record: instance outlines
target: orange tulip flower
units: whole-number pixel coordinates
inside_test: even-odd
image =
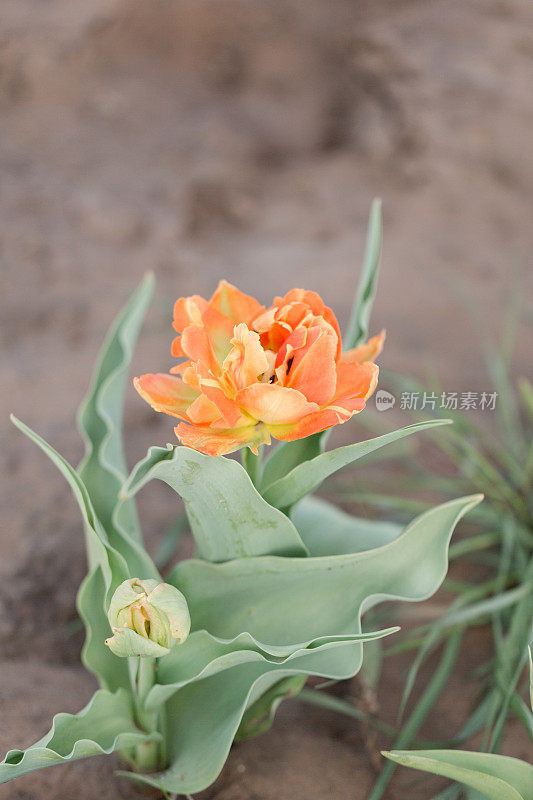
[[[296,440],[344,422],[362,410],[377,384],[378,368],[373,361],[383,347],[384,332],[358,347],[343,353],[339,327],[334,314],[315,292],[294,288],[282,298],[278,296],[267,310],[258,301],[222,280],[209,302],[197,295],[178,299],[175,304],[173,325],[178,334],[172,345],[172,356],[187,359],[171,369],[169,374],[147,374],[133,380],[137,391],[154,409],[182,420],[174,430],[182,444],[211,455],[223,455],[248,445],[256,454],[258,445],[270,442],[271,437],[286,441]]]

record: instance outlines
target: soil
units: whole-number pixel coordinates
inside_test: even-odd
[[[457,285],[474,301],[489,329],[496,333],[503,317],[505,295],[511,284],[531,304],[533,275],[528,269],[533,243],[533,161],[528,157],[533,123],[533,8],[529,0],[394,0],[185,0],[131,1],[3,0],[0,12],[0,107],[2,311],[2,476],[0,552],[1,750],[30,744],[45,732],[54,712],[79,710],[95,687],[79,666],[80,634],[73,599],[83,572],[83,544],[77,508],[53,466],[9,425],[7,414],[13,410],[75,464],[83,453],[73,420],[107,325],[146,270],[157,273],[157,292],[135,358],[133,373],[167,369],[171,303],[181,294],[209,294],[222,276],[266,301],[296,284],[318,290],[345,322],[361,260],[369,205],[375,195],[384,199],[385,243],[380,287],[373,318],[374,332],[386,325],[389,337],[382,365],[420,377],[434,363],[447,390],[481,391],[489,387],[470,319],[458,296]],[[235,747],[220,780],[202,796],[222,800],[348,798],[363,800],[374,778],[361,734],[349,720],[291,701],[282,706],[270,733]],[[100,759],[34,773],[0,789],[0,799],[23,800],[137,798],[135,787],[112,776],[113,760]],[[454,682],[424,730],[427,737],[447,736],[459,723],[475,688],[467,677],[489,639],[484,631],[465,651]],[[156,417],[131,391],[127,396],[126,439],[131,464],[151,445],[172,438],[169,420]],[[175,515],[175,501],[163,485],[153,485],[141,495],[141,515],[152,546]],[[407,662],[390,663],[378,697],[384,716],[393,722]],[[428,798],[431,780],[403,770],[390,797]],[[525,330],[520,332],[515,374],[532,374],[533,355]],[[506,751],[525,758],[525,744],[512,726]]]

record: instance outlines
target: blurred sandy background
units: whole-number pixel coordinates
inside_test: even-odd
[[[529,0],[357,0],[90,0],[2,0],[0,11],[0,198],[2,353],[2,478],[0,556],[0,630],[4,702],[0,748],[28,744],[42,734],[53,710],[77,710],[88,698],[91,685],[76,665],[80,639],[65,632],[75,615],[73,599],[83,568],[79,517],[67,489],[50,464],[8,424],[7,413],[13,410],[76,464],[82,452],[73,421],[106,327],[146,269],[157,273],[157,294],[136,355],[135,372],[165,370],[169,365],[171,301],[183,293],[210,294],[222,276],[266,302],[295,285],[318,290],[345,322],[359,271],[370,202],[376,194],[384,199],[385,235],[381,280],[373,320],[374,331],[386,325],[389,339],[381,364],[421,377],[428,366],[436,365],[447,390],[484,390],[488,384],[470,322],[452,289],[458,278],[473,295],[492,330],[502,321],[505,290],[517,279],[527,302],[532,303],[533,121],[533,7]],[[317,734],[314,711],[297,719],[307,743],[299,744],[282,711],[282,746],[275,736],[247,746],[255,765],[265,758],[264,774],[223,784],[216,797],[276,798],[271,769],[286,771],[292,798],[347,797],[342,789],[358,775],[358,800],[369,781],[363,752],[356,759],[337,729]],[[89,763],[28,777],[0,791],[0,798],[27,798],[77,797],[104,797],[99,777]],[[131,460],[141,457],[148,445],[171,438],[170,421],[158,419],[132,391],[127,401],[127,441]],[[142,501],[142,513],[154,537],[173,516],[164,489],[149,487]],[[311,756],[305,764],[284,762],[278,748],[323,752],[331,743],[331,734],[342,742],[330,757]],[[530,333],[523,329],[515,373],[532,373],[533,360]],[[108,797],[134,797],[131,788],[113,783]]]

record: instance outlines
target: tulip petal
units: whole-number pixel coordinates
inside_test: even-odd
[[[212,422],[218,427],[233,428],[242,427],[250,424],[250,420],[242,414],[241,410],[236,402],[227,396],[218,384],[216,380],[203,380],[201,383],[201,391],[217,408],[220,413],[220,425],[216,419]]]
[[[215,292],[210,301],[212,307],[228,317],[236,324],[243,322],[248,324],[256,317],[264,311],[264,307],[254,298],[243,293],[234,286],[226,281],[221,280]]]
[[[371,338],[365,343],[343,353],[342,358],[343,361],[364,363],[367,362],[373,362],[382,351],[386,335],[384,328],[379,334]]]
[[[181,378],[165,373],[145,374],[133,381],[136,389],[143,398],[151,405],[154,410],[172,415],[185,420],[187,409],[198,396],[198,392],[183,382]]]
[[[259,334],[249,330],[246,324],[242,323],[235,326],[234,335],[231,340],[232,348],[223,364],[224,373],[236,390],[243,389],[257,381],[259,377],[268,369],[269,363],[259,339]]]
[[[170,650],[147,638],[141,636],[131,629],[122,627],[113,627],[113,636],[105,640],[105,643],[116,656],[125,657],[146,656],[158,658],[169,654]]]
[[[335,359],[337,350],[337,339],[334,334],[318,329],[318,334],[311,346],[295,351],[293,362],[284,384],[299,391],[310,401],[316,403],[320,406],[324,405],[334,397],[336,388],[337,374]]]
[[[185,328],[181,337],[181,345],[186,356],[203,370],[211,371],[215,375],[220,374],[220,365],[218,361],[214,350],[205,327],[191,324]]]
[[[235,394],[235,399],[239,406],[254,418],[262,421],[269,425],[284,425],[293,423],[307,415],[318,410],[318,405],[308,401],[302,393],[294,389],[283,387],[276,384],[262,383],[256,383]]]
[[[202,296],[196,295],[187,297],[182,297],[177,300],[174,305],[173,320],[173,327],[178,333],[182,333],[185,327],[191,324],[202,325],[202,315],[208,305],[207,301]]]
[[[270,435],[264,426],[258,425],[249,425],[245,427],[216,432],[208,427],[188,425],[181,422],[174,430],[178,438],[183,445],[194,449],[207,455],[219,456],[228,454],[247,445],[257,454],[258,445],[265,443],[270,444]]]
[[[204,394],[200,394],[189,407],[187,411],[187,418],[194,424],[208,425],[216,421],[221,419],[221,413],[215,404]]]
[[[202,321],[216,356],[219,363],[222,363],[232,348],[231,340],[234,334],[234,322],[215,308],[209,305],[204,312],[202,316]]]
[[[293,289],[287,293],[283,299],[277,298],[280,302],[280,305],[290,303],[304,303],[308,305],[312,313],[316,316],[320,316],[334,328],[338,338],[337,359],[340,355],[341,349],[341,333],[337,319],[331,308],[325,305],[318,293],[309,290],[297,289]]]
[[[269,431],[274,438],[285,441],[292,441],[306,437],[345,422],[355,414],[363,410],[366,404],[364,398],[350,398],[336,401],[331,405],[305,417],[292,426],[269,426]]]
[[[374,391],[377,385],[379,370],[378,366],[369,361],[361,364],[357,362],[344,362],[344,354],[337,366],[337,385],[335,395],[335,404],[338,398],[360,397],[366,400]]]

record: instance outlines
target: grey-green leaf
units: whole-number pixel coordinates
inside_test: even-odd
[[[243,663],[260,662],[276,665],[289,664],[309,652],[318,655],[323,652],[345,644],[371,642],[396,632],[399,628],[390,628],[379,631],[337,636],[321,637],[305,642],[282,646],[270,646],[261,644],[245,631],[230,641],[215,637],[204,630],[196,631],[182,644],[177,646],[166,656],[158,662],[158,683],[151,689],[147,699],[147,710],[156,710],[177,691],[192,682],[203,680],[216,673],[231,669]]]
[[[308,674],[339,680],[353,676],[361,666],[362,646],[360,642],[339,640],[330,642],[315,649],[305,649],[288,663],[245,662],[200,680],[189,683],[175,693],[166,705],[169,728],[168,754],[171,766],[165,772],[153,775],[135,775],[131,773],[121,773],[126,777],[137,780],[167,791],[185,794],[201,791],[213,782],[221,770],[245,712],[250,708],[274,686],[286,678]]]
[[[87,636],[83,654],[84,662],[88,669],[96,675],[103,687],[110,689],[128,685],[128,677],[124,662],[112,655],[103,642],[111,632],[106,615],[106,602],[119,584],[129,576],[126,562],[122,555],[111,546],[106,533],[96,515],[86,488],[81,478],[66,460],[61,456],[39,436],[16,418],[12,417],[13,423],[43,450],[63,475],[69,484],[80,509],[84,524],[87,549],[91,556],[92,566],[80,589],[78,596],[78,607],[86,628]]]
[[[139,730],[134,723],[130,698],[127,692],[121,689],[114,693],[99,689],[95,694],[87,706],[75,715],[63,713],[55,715],[51,730],[38,742],[25,750],[10,750],[0,765],[0,784],[35,770],[88,757],[130,748],[158,737],[158,734],[149,735]]]
[[[114,655],[105,644],[105,640],[112,633],[104,606],[105,584],[101,568],[97,566],[84,579],[79,589],[77,599],[77,608],[86,629],[86,636],[82,652],[82,661],[86,668],[96,676],[102,688],[114,691],[120,687],[131,689],[131,684],[127,661]]]
[[[369,550],[389,543],[401,534],[403,528],[395,523],[357,518],[321,499],[309,495],[300,501],[293,507],[290,516],[311,556],[341,555]]]
[[[381,201],[375,198],[371,207],[363,266],[348,326],[343,341],[344,349],[350,349],[360,344],[368,338],[370,318],[377,286],[377,279],[381,252],[382,224]]]
[[[150,480],[156,478],[164,481],[180,494],[184,500],[190,524],[201,557],[210,561],[223,561],[267,554],[290,556],[304,556],[307,552],[293,524],[283,513],[267,504],[255,488],[243,467],[236,461],[221,457],[208,456],[186,447],[173,447],[169,445],[167,449],[154,447],[149,450],[147,457],[136,466],[123,490],[124,494],[133,495]]]
[[[119,500],[119,492],[127,476],[122,434],[124,397],[133,350],[153,289],[154,282],[153,275],[148,275],[137,289],[110,328],[100,354],[88,393],[78,412],[78,425],[86,446],[85,455],[77,471],[86,486],[96,513],[107,533],[110,543],[120,551],[125,558],[131,574],[145,577],[159,577],[156,568],[142,546],[142,538],[134,501],[130,498]]]
[[[123,556],[110,543],[106,532],[96,514],[84,482],[68,462],[43,439],[26,425],[12,415],[11,419],[14,425],[39,446],[55,465],[67,481],[79,506],[85,527],[87,549],[92,565],[101,567],[107,594],[112,593],[117,586],[129,576],[126,562]]]
[[[371,207],[363,265],[349,322],[343,341],[343,349],[348,350],[360,344],[368,338],[370,319],[376,289],[381,249],[382,227],[381,201],[375,198]],[[325,449],[330,429],[293,442],[285,442],[277,446],[269,455],[265,462],[261,487],[267,487],[284,476],[296,466],[317,456]]]
[[[360,613],[384,599],[422,600],[437,589],[445,574],[448,542],[457,520],[481,499],[477,496],[449,502],[419,517],[400,537],[381,547],[356,554],[301,559],[264,556],[218,564],[192,560],[178,565],[170,579],[187,595],[194,628],[209,651],[203,654],[207,663],[214,649],[221,648],[216,672],[211,675],[209,665],[195,680],[168,688],[177,689],[168,700],[170,768],[159,775],[130,777],[173,792],[188,793],[199,791],[209,785],[220,771],[245,712],[278,682],[296,675],[311,674],[337,680],[354,675],[361,667],[363,646],[357,641],[350,641],[350,634],[360,633]],[[179,665],[179,651],[160,660],[161,671],[169,664],[168,680],[180,679],[181,668],[191,678],[190,666]],[[236,644],[238,640],[253,652],[250,659],[242,652],[225,653],[225,648]],[[316,644],[296,650],[288,660],[281,653],[299,643],[313,640]],[[233,644],[214,642],[212,638],[235,639]],[[249,648],[250,636],[256,644]],[[280,654],[276,663],[272,653]]]
[[[385,756],[398,764],[456,780],[478,791],[491,800],[533,800],[533,767],[525,762],[515,758],[495,754],[448,750],[430,750],[426,751],[406,751],[384,752]]]
[[[375,451],[388,444],[420,431],[441,425],[449,424],[449,420],[430,420],[414,424],[373,439],[341,447],[321,454],[310,460],[298,465],[282,478],[270,485],[263,493],[266,501],[277,508],[287,508],[291,506],[303,497],[315,490],[328,477],[338,470]]]
[[[231,638],[247,630],[259,642],[279,645],[305,641],[322,636],[360,632],[360,616],[365,610],[386,599],[420,600],[429,597],[438,587],[446,575],[448,543],[455,526],[464,514],[480,502],[481,496],[476,495],[445,503],[421,515],[396,539],[384,546],[354,554],[301,559],[262,557],[217,564],[196,560],[185,561],[178,565],[168,578],[187,596],[194,630],[205,629],[219,638]]]

